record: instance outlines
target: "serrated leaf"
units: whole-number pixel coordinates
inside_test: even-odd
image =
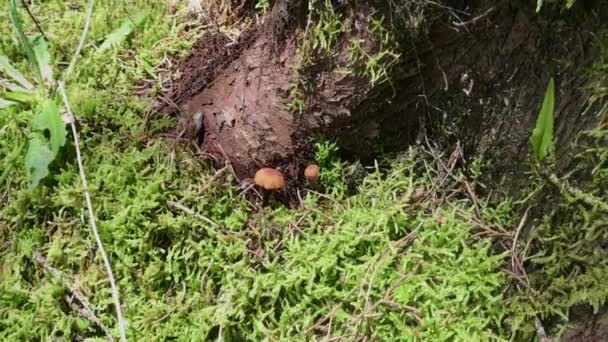
[[[53,71],[51,63],[51,56],[48,47],[47,42],[40,36],[35,38],[33,42],[33,48],[37,63],[40,74],[42,79],[45,83],[50,84],[53,82]]]
[[[38,80],[42,79],[41,78],[40,73],[33,48],[29,38],[25,35],[25,31],[23,27],[23,23],[19,9],[16,0],[9,0],[9,15],[15,29],[17,37],[27,58],[33,73]]]
[[[0,55],[0,71],[4,72],[7,75],[16,82],[23,88],[27,90],[31,90],[35,87],[23,76],[23,74],[12,66],[9,59],[5,55]]]
[[[27,170],[30,175],[31,183],[32,188],[36,187],[42,179],[46,177],[49,173],[48,167],[55,157],[54,154],[45,142],[38,137],[35,137],[30,140],[28,150],[25,157],[25,165]]]
[[[554,119],[554,81],[552,77],[547,88],[542,106],[540,110],[535,128],[530,139],[536,159],[540,161],[546,158],[553,149],[553,143],[554,135],[553,137]]]
[[[106,36],[103,44],[99,47],[98,51],[101,52],[113,46],[120,44],[127,36],[131,34],[134,28],[142,24],[146,17],[143,13],[138,13],[137,15],[128,18],[123,21],[119,28],[118,28]]]
[[[56,156],[60,148],[65,145],[67,132],[65,128],[65,123],[60,112],[58,107],[54,101],[49,100],[45,100],[42,104],[39,112],[34,119],[33,124],[34,129],[42,131],[48,130],[50,135],[50,145],[53,156]]]

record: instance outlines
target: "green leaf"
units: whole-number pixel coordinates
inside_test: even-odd
[[[25,103],[30,104],[34,103],[36,100],[36,94],[27,92],[15,91],[0,91],[0,97],[3,98],[8,101]]]
[[[48,48],[47,42],[40,35],[39,37],[35,38],[33,42],[33,48],[35,55],[38,67],[42,80],[48,84],[51,84],[53,81],[53,71],[51,63],[51,57]]]
[[[142,24],[146,17],[143,13],[139,13],[133,17],[127,18],[121,25],[121,26],[106,36],[103,44],[99,47],[98,51],[100,52],[105,50],[113,46],[120,44],[124,39],[126,37],[131,34],[134,28]]]
[[[30,64],[32,71],[37,79],[41,81],[40,71],[38,67],[37,60],[30,41],[26,35],[23,27],[23,23],[19,9],[16,0],[9,0],[9,15],[15,29],[17,37]]]
[[[50,100],[45,100],[42,104],[41,109],[34,119],[33,124],[34,129],[42,131],[48,130],[50,134],[50,144],[53,155],[53,157],[56,156],[60,148],[65,145],[67,132],[65,128],[65,123],[62,118],[61,114],[55,102]]]
[[[554,135],[553,137],[554,119],[554,80],[551,78],[545,94],[544,100],[539,114],[535,128],[530,139],[536,159],[540,161],[546,158],[553,149],[553,143]]]
[[[23,88],[27,90],[32,90],[34,87],[19,71],[12,66],[9,59],[5,55],[0,55],[0,71],[4,72],[7,75],[16,82]]]
[[[11,106],[16,104],[16,102],[8,100],[1,98],[0,99],[0,109],[3,109]]]
[[[33,137],[30,141],[28,150],[25,157],[25,166],[30,175],[31,181],[31,188],[36,187],[42,179],[46,177],[49,173],[48,167],[55,157],[54,154],[45,142],[38,137]]]

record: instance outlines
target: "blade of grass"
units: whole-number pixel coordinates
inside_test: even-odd
[[[0,91],[0,97],[6,100],[15,102],[19,102],[29,104],[27,103],[31,104],[34,102],[35,98],[35,94],[26,92],[14,91]]]
[[[0,71],[3,72],[16,82],[23,88],[27,90],[31,90],[35,88],[25,77],[21,72],[12,66],[9,59],[5,55],[0,55]]]
[[[554,108],[555,104],[554,93],[554,81],[552,77],[547,88],[542,106],[540,110],[535,128],[530,139],[536,158],[540,161],[546,158],[551,153],[553,146]]]
[[[16,33],[18,39],[21,45],[29,63],[32,71],[36,78],[36,79],[41,80],[42,78],[39,70],[34,51],[33,50],[32,45],[29,39],[26,35],[23,25],[23,21],[16,0],[9,0],[9,15]]]
[[[3,109],[11,106],[17,104],[16,102],[8,100],[1,98],[0,99],[0,109]]]

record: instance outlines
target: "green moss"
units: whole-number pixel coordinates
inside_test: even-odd
[[[324,63],[328,66],[336,68],[334,72],[366,79],[372,87],[390,81],[392,67],[396,65],[400,58],[398,51],[398,42],[392,31],[392,27],[387,28],[384,18],[371,6],[371,14],[365,18],[355,18],[352,14],[356,9],[356,5],[335,6],[331,0],[317,0],[309,2],[308,10],[307,25],[299,45],[299,65],[295,67],[293,84],[287,109],[295,113],[301,113],[306,107],[306,96],[316,89],[315,79],[309,75],[307,70],[314,69],[315,65]],[[343,62],[333,66],[331,59],[340,59],[341,54],[347,55]]]
[[[318,142],[315,156],[322,169],[320,184],[325,193],[304,192],[302,208],[254,208],[245,201],[227,169],[213,170],[200,157],[172,141],[164,140],[153,133],[174,125],[172,118],[153,119],[143,130],[148,118],[150,98],[133,95],[137,84],[144,78],[160,87],[154,74],[166,55],[182,54],[197,34],[184,30],[185,7],[174,17],[168,15],[164,3],[108,1],[97,4],[88,42],[98,44],[126,18],[126,13],[147,13],[144,27],[118,46],[100,53],[87,43],[67,90],[78,118],[85,167],[101,236],[111,258],[132,340],[157,340],[204,341],[217,338],[220,331],[225,339],[308,340],[323,336],[353,339],[364,335],[377,340],[450,341],[526,339],[533,335],[532,316],[538,316],[545,321],[566,316],[573,305],[585,302],[599,308],[605,301],[606,264],[598,242],[604,233],[606,212],[569,193],[539,199],[557,203],[556,210],[537,217],[529,233],[522,235],[519,248],[532,241],[527,265],[533,291],[503,291],[509,283],[509,256],[492,240],[473,238],[481,227],[515,227],[520,218],[516,212],[522,202],[508,197],[492,204],[484,198],[474,201],[444,183],[438,188],[438,179],[444,179],[424,153],[412,151],[368,170],[352,194],[349,177],[362,167],[340,160],[335,143]],[[32,191],[23,164],[33,113],[26,107],[11,107],[0,116],[0,188],[0,340],[8,341],[89,338],[103,339],[103,332],[67,304],[68,289],[33,259],[37,251],[70,283],[80,287],[97,317],[117,335],[115,318],[107,277],[89,229],[80,181],[71,146],[66,146],[43,184]],[[52,41],[51,50],[57,61],[65,62],[72,56],[62,56],[56,44],[73,52],[84,21],[85,1],[77,1],[78,10],[58,0],[31,6]],[[608,182],[605,123],[584,136],[579,165],[587,172],[586,182],[569,184],[592,198],[605,200]],[[1,48],[23,72],[27,64],[6,26],[0,36]],[[168,203],[174,201],[216,223],[212,224]],[[468,173],[476,178],[483,171],[481,158]],[[323,32],[335,32],[336,25],[320,25]],[[414,199],[421,190],[429,196]],[[36,32],[28,22],[28,33]],[[59,73],[64,64],[54,65]]]

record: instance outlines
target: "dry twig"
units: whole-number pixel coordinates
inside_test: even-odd
[[[65,82],[68,78],[73,68],[83,46],[90,24],[92,16],[93,7],[95,3],[95,0],[89,0],[87,7],[86,19],[82,34],[81,35],[78,46],[63,77],[63,79]]]
[[[174,208],[182,211],[200,220],[205,222],[214,227],[219,227],[219,224],[215,222],[207,217],[202,215],[187,207],[177,202],[171,201],[166,201],[167,205],[168,205]]]
[[[76,128],[74,116],[71,110],[64,86],[61,80],[58,84],[58,88],[63,98],[64,104],[66,108],[66,112],[67,120],[71,127],[77,159],[80,177],[83,185],[86,204],[88,209],[90,225],[100,254],[101,254],[108,276],[110,282],[112,294],[116,311],[120,334],[122,342],[126,342],[126,322],[123,316],[121,304],[119,296],[119,291],[113,273],[110,261],[104,248],[98,231],[92,206],[91,197],[89,191],[81,155],[79,137]]]
[[[60,281],[70,292],[72,296],[66,295],[66,300],[70,307],[81,315],[100,328],[106,335],[110,341],[114,340],[110,331],[94,313],[87,298],[84,295],[78,288],[72,285],[60,271],[51,266],[47,259],[42,256],[38,251],[34,255],[34,259],[42,268]],[[76,305],[73,300],[74,298],[78,300],[81,306]]]
[[[518,280],[520,284],[524,285],[528,289],[533,290],[530,285],[530,282],[524,267],[522,260],[525,256],[525,254],[523,258],[519,258],[517,251],[517,243],[518,239],[527,219],[530,208],[527,208],[516,230],[516,232],[512,242],[511,250],[512,264],[512,271],[514,278]],[[540,342],[549,342],[550,340],[547,336],[546,332],[539,318],[534,314],[534,325]],[[521,285],[517,285],[518,289]]]

